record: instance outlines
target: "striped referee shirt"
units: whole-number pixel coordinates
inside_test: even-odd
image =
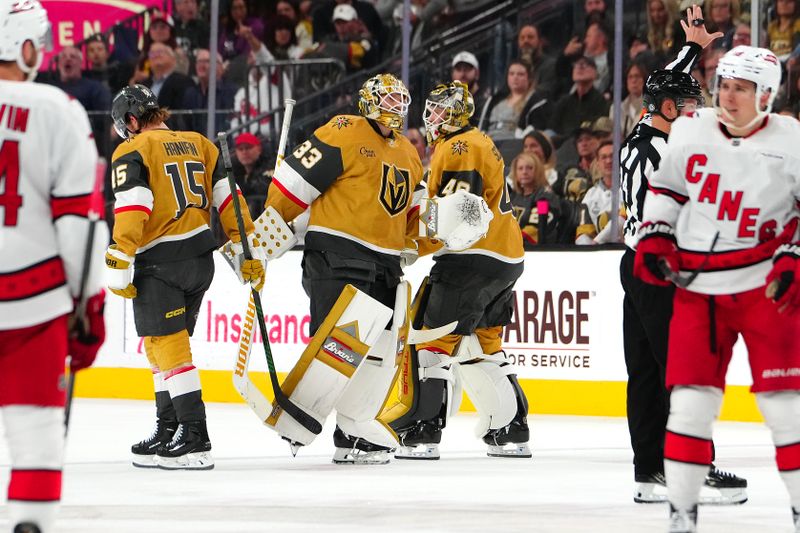
[[[622,198],[626,209],[627,217],[624,228],[624,242],[630,249],[635,249],[638,238],[637,233],[641,223],[645,197],[649,184],[649,179],[658,168],[667,144],[668,134],[653,127],[651,114],[645,114],[620,149],[620,183]],[[665,67],[665,69],[690,73],[692,67],[702,51],[701,45],[692,42],[686,44],[679,52],[677,58]]]

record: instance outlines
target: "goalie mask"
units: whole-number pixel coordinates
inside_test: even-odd
[[[716,71],[715,82],[712,91],[714,108],[720,122],[730,127],[735,127],[732,119],[719,103],[719,90],[722,78],[747,80],[755,84],[755,97],[756,117],[742,128],[749,128],[770,113],[781,81],[781,69],[779,60],[769,49],[740,45],[727,52],[719,61]],[[760,104],[764,95],[768,95],[763,110]]]
[[[147,111],[159,110],[159,106],[155,94],[146,86],[140,84],[123,88],[113,99],[111,114],[113,121],[115,130],[121,138],[128,139],[132,132],[127,128],[127,123],[131,117],[135,117],[139,122]]]
[[[676,120],[668,118],[661,113],[661,105],[666,98],[672,100],[679,112],[686,108],[690,100],[694,101],[697,108],[704,106],[704,99],[702,95],[702,89],[698,81],[688,74],[680,71],[664,70],[655,70],[648,78],[645,85],[643,100],[643,104],[647,113],[659,115],[670,123]]]
[[[35,78],[42,61],[44,53],[52,48],[52,37],[50,25],[46,12],[38,0],[0,0],[0,61],[13,61],[26,75],[26,80],[31,81]],[[25,63],[22,53],[23,44],[27,41],[31,41],[36,50],[36,63],[31,67]]]
[[[458,131],[469,125],[469,120],[475,109],[474,102],[466,84],[457,81],[446,84],[440,84],[431,91],[426,101],[423,116],[428,144],[432,145],[450,133]]]
[[[361,115],[366,118],[371,119],[387,127],[397,131],[401,130],[411,102],[410,94],[403,82],[391,74],[379,74],[366,81],[359,92],[358,108]]]

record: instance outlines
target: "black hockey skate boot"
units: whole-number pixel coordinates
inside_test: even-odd
[[[205,419],[200,421],[180,422],[172,440],[157,449],[155,461],[160,468],[171,470],[181,469],[186,470],[211,470],[214,466],[214,462],[210,452],[211,446]]]
[[[423,460],[438,460],[440,457],[438,446],[441,442],[443,423],[443,419],[434,419],[436,420],[418,421],[413,425],[408,428],[397,431],[399,441],[399,445],[394,454],[395,458],[400,459]]]
[[[508,457],[531,458],[532,454],[527,444],[530,437],[529,429],[527,423],[527,418],[523,411],[518,411],[517,415],[509,424],[502,428],[496,429],[491,429],[483,436],[483,440],[489,447],[486,455],[492,457]]]
[[[697,506],[693,507],[691,510],[685,511],[676,510],[670,503],[670,510],[669,533],[696,533],[697,511]]]
[[[635,474],[635,490],[633,499],[637,503],[663,503],[668,500],[665,475],[662,471],[648,474]]]
[[[37,524],[29,522],[24,522],[16,525],[12,533],[41,533],[41,529],[39,528]]]
[[[746,492],[747,484],[746,480],[735,475],[718,469],[712,464],[708,474],[707,474],[704,485],[701,490],[699,503],[709,505],[731,505],[742,504],[747,501],[747,496]]]
[[[157,448],[171,441],[178,426],[178,422],[174,420],[157,419],[155,426],[150,436],[136,444],[132,445],[131,450],[133,457],[132,462],[133,466],[145,468],[158,468],[154,460]]]
[[[353,437],[344,433],[337,425],[333,435],[334,444],[336,448],[333,459],[333,463],[338,464],[370,464],[388,464],[391,448],[372,443],[362,438]]]

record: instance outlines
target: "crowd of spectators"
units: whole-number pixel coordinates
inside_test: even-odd
[[[256,216],[260,210],[273,172],[275,123],[281,116],[267,114],[309,83],[264,63],[325,58],[340,60],[348,74],[371,68],[399,51],[403,0],[221,0],[218,42],[211,43],[207,1],[174,0],[169,13],[154,12],[142,36],[120,25],[112,33],[92,36],[81,47],[67,46],[58,54],[53,70],[41,78],[77,98],[90,113],[98,149],[107,159],[118,140],[111,132],[107,116],[112,95],[128,84],[142,83],[152,88],[161,105],[174,110],[169,126],[206,133],[212,57],[216,62],[216,113],[211,124],[214,132],[234,129],[235,175]],[[612,117],[613,16],[611,0],[575,0],[564,16],[539,20],[520,18],[512,23],[514,36],[506,64],[496,64],[497,55],[479,46],[444,49],[448,69],[438,74],[439,79],[466,82],[476,103],[472,124],[493,138],[505,158],[514,208],[528,249],[543,244],[592,244],[619,210],[611,206]],[[730,47],[751,42],[748,0],[640,0],[637,13],[626,8],[623,27],[624,71],[619,117],[622,137],[629,135],[641,116],[644,85],[649,73],[671,61],[685,43],[680,21],[688,6],[702,3],[707,28],[725,35],[706,50],[693,71],[710,103],[716,63]],[[771,0],[760,44],[774,50],[787,72],[775,109],[797,117],[800,107],[800,23],[797,0]],[[418,46],[432,35],[465,21],[497,3],[491,0],[411,0],[412,44]],[[408,135],[425,164],[430,156],[419,117],[410,117]],[[425,87],[411,87],[415,99],[423,98]]]

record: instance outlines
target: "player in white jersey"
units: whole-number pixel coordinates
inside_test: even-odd
[[[671,508],[670,531],[695,531],[698,495],[712,457],[712,424],[719,413],[728,365],[739,334],[747,346],[755,396],[775,442],[778,468],[790,494],[796,530],[800,532],[800,341],[796,332],[800,331],[800,241],[797,234],[800,217],[800,159],[796,150],[800,139],[800,124],[794,119],[769,113],[781,78],[778,58],[767,49],[739,46],[724,55],[717,66],[713,109],[702,109],[694,117],[677,119],[672,127],[665,156],[650,182],[634,265],[635,274],[651,284],[677,283],[673,316],[670,326],[666,381],[672,393],[665,445],[665,471]]]
[[[70,357],[73,372],[91,365],[105,335],[102,313],[104,298],[98,277],[102,269],[102,252],[109,238],[105,225],[87,220],[95,182],[97,155],[87,115],[79,103],[52,86],[25,83],[35,77],[50,30],[47,15],[38,0],[0,0],[0,201],[0,404],[11,461],[11,471],[8,489],[8,513],[14,533],[52,532],[61,490],[64,437],[64,373],[67,353]],[[93,247],[88,247],[90,225],[95,224]],[[86,270],[85,257],[92,263]],[[73,312],[76,302],[81,312]]]

